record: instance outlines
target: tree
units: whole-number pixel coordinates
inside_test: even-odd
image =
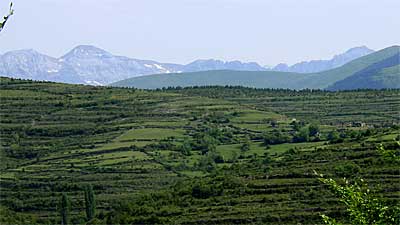
[[[198,163],[198,165],[199,169],[205,171],[209,172],[213,171],[216,167],[214,159],[213,160],[211,156],[206,155],[201,157]]]
[[[273,128],[276,128],[278,125],[278,121],[276,119],[272,119],[271,118],[270,123]]]
[[[182,154],[186,156],[190,156],[191,155],[191,151],[192,149],[191,144],[189,140],[185,139],[183,143],[183,144],[179,150],[180,150]]]
[[[67,195],[64,193],[63,192],[60,204],[60,208],[61,222],[62,225],[66,225],[69,224],[69,216],[70,206],[70,202]]]
[[[250,150],[250,144],[247,142],[246,142],[242,144],[240,148],[242,152],[246,152]]]
[[[217,142],[215,138],[207,134],[200,134],[195,137],[195,141],[192,144],[192,148],[198,150],[200,150],[203,155],[210,151],[214,151],[216,148],[216,146]]]
[[[290,124],[291,126],[292,124],[292,126],[295,131],[299,131],[301,127],[303,127],[305,125],[303,121],[297,122],[299,121],[293,120]]]
[[[89,185],[85,187],[85,202],[86,212],[87,220],[89,221],[93,219],[95,215],[95,198],[92,186],[90,185]]]
[[[319,124],[313,123],[309,125],[309,132],[310,136],[317,136],[319,134],[320,130],[319,126],[317,125]]]
[[[248,137],[246,137],[244,142],[241,146],[240,148],[242,152],[246,152],[250,150],[250,141]]]
[[[238,159],[239,155],[238,156],[238,152],[234,151],[233,150],[231,158],[231,162],[235,163]]]
[[[0,32],[2,31],[5,25],[8,20],[13,14],[14,12],[13,8],[13,4],[11,1],[10,5],[9,12],[5,17],[4,15],[3,20],[4,21],[0,22]]]
[[[332,131],[329,133],[327,139],[328,137],[328,139],[331,143],[335,143],[339,142],[340,138],[340,134],[335,130],[333,131]]]
[[[286,134],[278,130],[273,130],[272,132],[266,133],[263,136],[263,141],[265,146],[270,145],[277,144],[286,143],[290,142],[290,137]]]
[[[307,127],[303,127],[295,134],[294,138],[294,142],[308,142],[310,139],[310,135],[309,128]]]
[[[389,207],[384,201],[373,196],[372,193],[362,179],[360,183],[355,182],[352,185],[345,177],[343,185],[338,184],[335,180],[324,178],[323,175],[314,171],[317,176],[319,176],[319,181],[328,186],[329,190],[339,198],[341,202],[346,205],[346,209],[350,216],[351,224],[356,224],[365,225],[376,224],[380,225],[387,224],[400,224],[400,206]],[[325,215],[321,215],[325,224],[334,225],[340,225],[336,220]]]

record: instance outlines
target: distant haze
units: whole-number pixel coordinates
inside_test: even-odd
[[[394,0],[335,0],[329,1],[311,0],[141,0],[14,0],[15,14],[0,35],[0,54],[11,50],[31,48],[53,56],[60,56],[77,45],[84,44],[96,45],[115,54],[128,56],[133,58],[148,59],[176,63],[187,63],[200,58],[204,59],[213,58],[228,60],[255,61],[263,65],[273,65],[283,62],[291,64],[304,60],[319,59],[328,59],[333,55],[355,46],[365,45],[376,50],[399,44],[400,40],[400,0]],[[9,1],[4,0],[0,2],[0,16],[6,13]]]

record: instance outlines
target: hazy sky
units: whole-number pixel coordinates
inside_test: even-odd
[[[150,59],[166,62],[187,63],[195,59],[216,58],[226,60],[256,61],[263,65],[267,64],[271,65],[281,62],[293,63],[304,60],[326,58],[355,46],[365,45],[373,49],[380,49],[391,45],[400,44],[400,0],[395,0],[13,0],[15,7],[15,14],[0,35],[0,53],[17,49],[32,48],[55,57],[59,57],[77,45],[82,44],[95,45],[117,55],[125,55],[133,58]],[[9,0],[0,0],[0,13],[5,14]]]

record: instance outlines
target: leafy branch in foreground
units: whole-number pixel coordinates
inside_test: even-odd
[[[13,8],[13,4],[11,1],[10,5],[9,12],[5,17],[4,15],[3,20],[4,21],[0,22],[0,32],[2,31],[5,25],[8,20],[13,14],[14,12]]]
[[[315,171],[314,171],[317,176],[319,176],[319,181],[327,185],[330,191],[336,195],[345,205],[350,216],[351,224],[367,225],[374,224],[378,225],[389,224],[400,224],[400,207],[396,206],[391,207],[386,205],[384,201],[373,196],[370,190],[362,179],[357,183],[352,184],[344,177],[344,185],[340,185],[333,179],[324,178],[323,174],[319,174]],[[326,215],[321,215],[325,224],[334,225],[340,225],[336,220]]]

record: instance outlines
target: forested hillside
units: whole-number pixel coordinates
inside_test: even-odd
[[[0,78],[0,155],[2,163],[0,167],[0,224],[59,224],[63,221],[72,224],[303,224],[322,224],[321,213],[349,224],[350,218],[343,204],[318,180],[313,170],[339,181],[344,177],[353,182],[363,178],[375,195],[389,206],[392,214],[400,203],[399,170],[399,128],[400,90],[365,90],[336,92],[304,90],[300,91],[244,88],[231,86],[159,89],[150,91],[134,89],[75,85]]]
[[[381,61],[377,62],[354,74],[353,75],[335,83],[331,86],[327,88],[330,90],[341,90],[358,89],[365,88],[372,89],[395,88],[400,89],[400,50],[398,53]]]

